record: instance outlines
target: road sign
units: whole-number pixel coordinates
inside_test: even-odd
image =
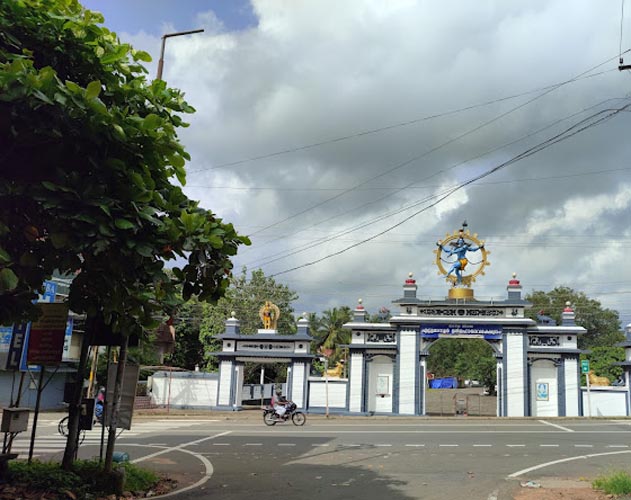
[[[581,372],[584,374],[588,373],[590,369],[589,366],[589,360],[581,360]]]
[[[59,365],[62,359],[64,342],[68,315],[68,305],[60,303],[41,303],[37,305],[42,310],[42,314],[37,321],[32,323],[27,348],[27,364],[47,366],[55,366]]]

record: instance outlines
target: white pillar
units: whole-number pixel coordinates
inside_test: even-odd
[[[508,332],[506,335],[506,348],[504,353],[506,374],[506,388],[505,392],[507,413],[506,416],[511,417],[521,417],[526,415],[525,400],[527,387],[526,382],[526,356],[524,342],[524,334],[521,332]]]
[[[305,408],[305,394],[304,388],[306,377],[306,365],[303,363],[293,363],[291,384],[292,383],[291,393],[292,397],[291,398],[298,408]]]
[[[231,395],[234,377],[234,366],[232,361],[224,360],[220,362],[219,373],[219,386],[217,402],[217,406],[230,406],[231,402]]]
[[[418,392],[417,381],[419,371],[417,364],[418,357],[417,346],[417,332],[413,330],[403,330],[400,332],[399,347],[399,388],[398,392],[399,400],[399,404],[398,413],[402,415],[414,415],[416,410],[416,396]]]
[[[578,359],[569,359],[565,358],[564,363],[565,400],[566,416],[579,416],[580,412],[579,399],[581,396],[581,392],[578,383]]]
[[[364,388],[364,357],[363,353],[352,353],[351,358],[351,363],[350,378],[349,382],[350,386],[350,391],[349,412],[362,412],[362,403]]]

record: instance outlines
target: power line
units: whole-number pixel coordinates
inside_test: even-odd
[[[255,265],[266,265],[281,259],[274,258],[280,255],[284,258],[296,254],[350,233],[406,211],[441,195],[440,193],[422,199],[363,223],[354,226],[348,229],[344,230],[329,238],[325,237],[315,240],[310,244],[306,244],[294,249],[289,254],[285,251],[274,254],[266,257],[260,258],[253,262],[247,264],[248,266]],[[549,124],[516,140],[509,142],[477,156],[455,164],[431,175],[422,180],[426,180],[439,174],[455,168],[458,166],[482,157],[533,136],[563,121],[576,116],[612,100],[613,99],[607,99]],[[265,243],[266,246],[271,243],[305,231],[315,226],[332,220],[348,213],[370,205],[383,200],[397,193],[390,193],[382,197],[371,201],[344,213],[335,215],[289,235],[285,234]],[[447,187],[443,192],[447,192],[456,186]],[[412,184],[420,181],[414,181]]]
[[[373,236],[338,251],[315,260],[286,270],[271,274],[270,277],[274,277],[307,267],[341,254],[364,243],[384,234],[408,221],[417,215],[437,205],[461,189],[506,167],[523,159],[533,155],[547,148],[556,143],[561,142],[575,135],[600,124],[610,119],[622,111],[629,108],[631,104],[628,104],[620,108],[612,110],[604,110],[600,111],[570,127],[562,132],[508,160],[462,183],[448,193],[443,195],[436,201]],[[591,123],[587,123],[590,119],[595,118],[604,113],[609,113],[604,116]]]
[[[595,77],[616,70],[612,69],[589,75],[581,76],[576,78],[516,94],[448,111],[413,119],[359,132],[295,147],[238,160],[224,163],[211,167],[190,170],[189,173],[216,170],[288,154],[306,150],[374,134],[431,120],[479,108],[525,96],[534,93],[556,88],[566,84],[581,80]]]
[[[303,210],[260,229],[249,235],[252,236],[288,221],[305,213],[337,199],[356,189],[421,159],[449,145],[490,125],[541,98],[559,88],[570,83],[604,65],[615,59],[615,56],[579,74],[571,79],[551,87],[540,94],[474,127],[414,157],[397,164],[391,168],[382,173],[367,179],[347,190]],[[631,51],[629,48],[626,52]]]

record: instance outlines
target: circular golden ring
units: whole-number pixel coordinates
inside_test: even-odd
[[[458,240],[460,237],[478,247],[484,245],[484,241],[477,238],[477,234],[471,235],[469,231],[463,233],[456,231],[452,234],[439,241],[440,247],[434,251],[436,258],[435,262],[439,270],[439,274],[446,276],[446,279],[455,287],[457,283],[457,276],[453,275],[447,276],[448,270],[446,270],[441,259],[443,248],[449,245],[450,242]],[[484,275],[484,268],[489,265],[488,256],[490,253],[484,246],[480,250],[482,255],[482,259],[477,268],[473,273],[466,275],[462,274],[462,285],[469,286],[474,282],[477,276]]]

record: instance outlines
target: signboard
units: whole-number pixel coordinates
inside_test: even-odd
[[[549,383],[542,383],[538,382],[537,384],[536,382],[536,399],[539,401],[548,401],[549,399]]]
[[[6,369],[13,333],[13,326],[0,326],[0,370]]]
[[[27,363],[30,364],[46,366],[56,366],[60,364],[62,359],[65,335],[68,316],[68,305],[60,303],[52,303],[48,304],[39,304],[42,314],[36,322],[32,323],[27,348]]]
[[[10,343],[6,361],[6,370],[16,370],[21,369],[21,361],[23,356],[23,350],[30,327],[30,323],[23,323],[12,326],[12,336],[10,340]]]
[[[73,333],[74,319],[72,316],[69,316],[67,320],[65,334],[64,338],[63,351],[62,361],[69,361],[74,358],[70,358],[70,352],[72,333]]]
[[[137,386],[139,376],[140,366],[128,362],[125,366],[121,389],[121,397],[116,428],[120,429],[130,430]],[[108,373],[106,393],[106,397],[107,407],[105,411],[105,425],[109,427],[111,419],[111,414],[110,410],[114,397],[114,388],[118,364],[116,363],[111,363]]]
[[[581,372],[584,374],[588,373],[590,369],[589,366],[589,360],[581,360]]]
[[[294,351],[294,343],[290,342],[281,342],[267,343],[263,341],[258,342],[254,341],[240,341],[237,343],[236,350],[239,351]]]
[[[488,340],[501,340],[503,331],[501,325],[484,325],[462,324],[434,324],[430,325],[421,325],[420,333],[422,337],[427,339],[447,337],[459,337],[482,338]]]
[[[54,303],[57,290],[57,283],[50,281],[44,281],[44,294],[39,296],[38,302]]]

